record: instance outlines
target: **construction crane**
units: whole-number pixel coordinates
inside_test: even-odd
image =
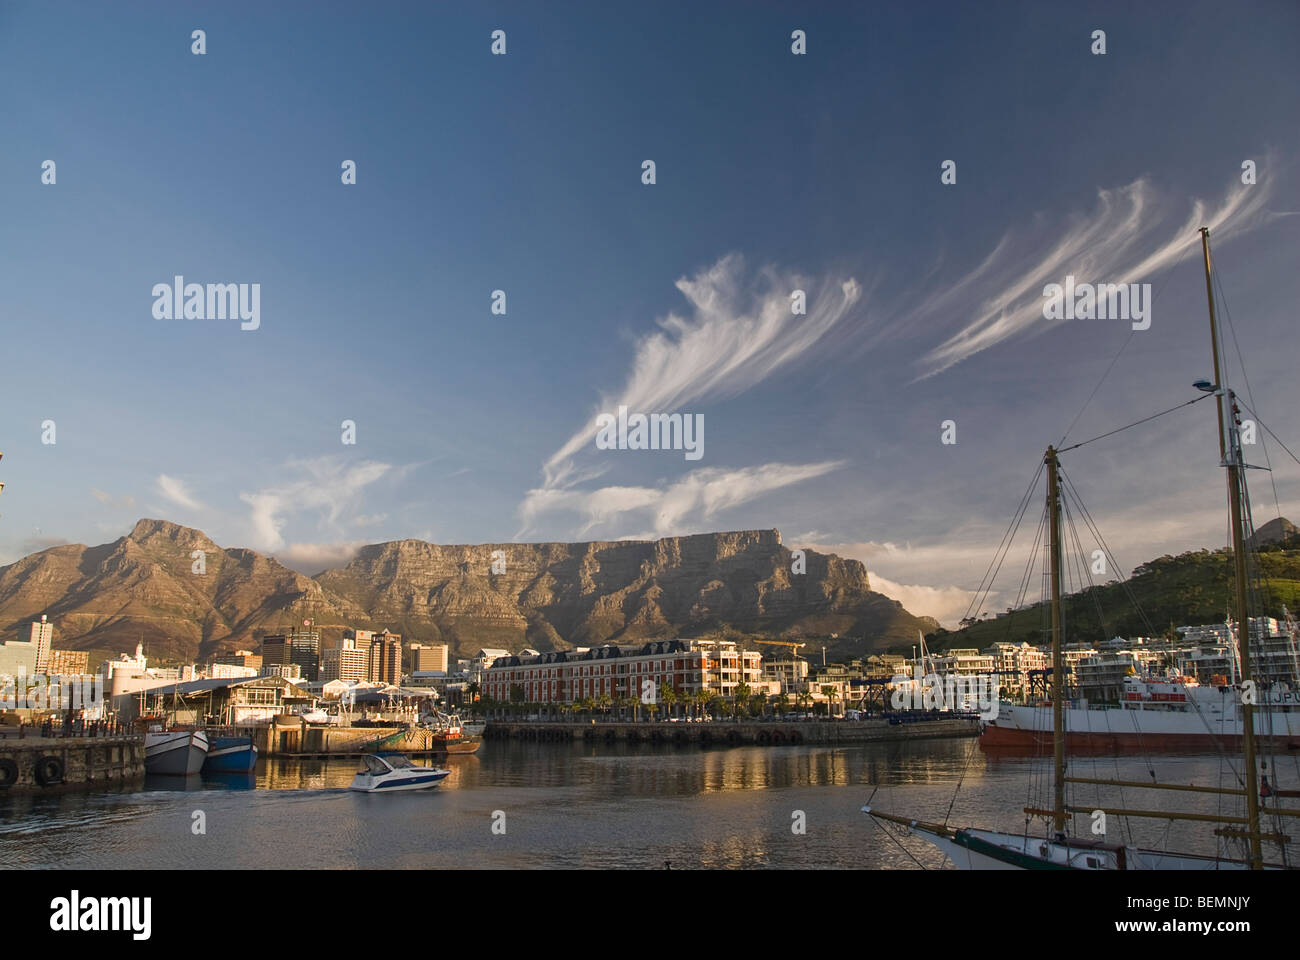
[[[753,643],[769,645],[778,645],[792,647],[792,655],[797,659],[799,658],[798,649],[808,644],[797,642],[762,640],[752,640]]]
[[[754,640],[753,643],[760,644],[786,646],[792,648],[792,658],[796,661],[807,658],[800,657],[798,652],[800,648],[808,644],[800,642],[762,640]],[[798,677],[798,672],[796,667],[794,678],[797,683]],[[785,680],[781,681],[783,692],[785,689]]]

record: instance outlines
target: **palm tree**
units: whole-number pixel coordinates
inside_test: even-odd
[[[822,686],[822,693],[828,698],[828,715],[834,716],[834,706],[835,702],[838,697],[838,692],[834,686]]]
[[[601,710],[607,716],[612,703],[612,697],[607,693],[601,693],[598,698],[597,702]]]
[[[660,684],[659,693],[659,700],[663,705],[667,712],[672,713],[678,701],[678,695],[669,682],[666,681]]]
[[[742,710],[750,697],[752,692],[748,684],[742,680],[735,687],[733,696],[737,714]]]
[[[691,698],[695,713],[698,719],[702,719],[704,714],[704,709],[709,699],[710,695],[704,688],[693,693]]]

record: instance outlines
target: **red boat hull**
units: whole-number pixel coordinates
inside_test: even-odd
[[[1238,735],[1212,736],[1205,734],[1141,734],[1126,732],[1071,732],[1066,733],[1066,749],[1075,753],[1154,753],[1177,752],[1216,752],[1220,749],[1236,752],[1242,749],[1242,737]],[[1053,735],[1051,731],[1037,731],[1003,727],[987,724],[979,737],[980,749],[992,753],[1016,753],[1034,755],[1050,754],[1053,750]],[[1259,737],[1257,741],[1277,749],[1300,750],[1300,743],[1289,737]]]

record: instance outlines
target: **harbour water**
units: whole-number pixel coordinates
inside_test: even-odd
[[[1042,787],[1050,791],[1050,773],[1040,760],[987,758],[971,739],[834,747],[691,748],[491,742],[477,754],[444,760],[453,773],[437,791],[387,795],[348,792],[357,760],[263,760],[249,777],[147,781],[141,790],[50,795],[0,795],[0,868],[174,869],[347,868],[620,868],[641,869],[742,868],[942,868],[943,857],[917,838],[888,835],[859,811],[864,802],[922,819],[1022,831],[1025,805],[1040,805]],[[1170,843],[1213,854],[1213,837],[1205,826],[1150,821],[1132,823],[1138,842],[1160,844],[1168,831]],[[1219,757],[1161,757],[1158,762],[1161,782],[1218,784],[1222,767]],[[1078,759],[1074,775],[1131,780],[1148,780],[1149,761],[1136,758]],[[1073,802],[1126,801],[1130,807],[1158,808],[1163,799],[1146,790],[1103,795],[1081,785]],[[1119,839],[1120,823],[1111,819],[1111,839]],[[801,812],[807,832],[794,832]],[[200,811],[205,833],[194,832]],[[1218,798],[1202,798],[1212,812]],[[1279,769],[1283,783],[1297,779]]]

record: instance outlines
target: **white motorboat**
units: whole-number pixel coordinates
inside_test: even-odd
[[[151,730],[146,733],[145,752],[145,769],[148,774],[156,774],[184,776],[200,772],[210,748],[208,736],[203,731],[173,731]]]
[[[449,770],[433,767],[416,766],[403,754],[368,754],[363,757],[364,768],[357,773],[349,789],[362,792],[388,792],[436,788],[440,782],[450,774]]]

